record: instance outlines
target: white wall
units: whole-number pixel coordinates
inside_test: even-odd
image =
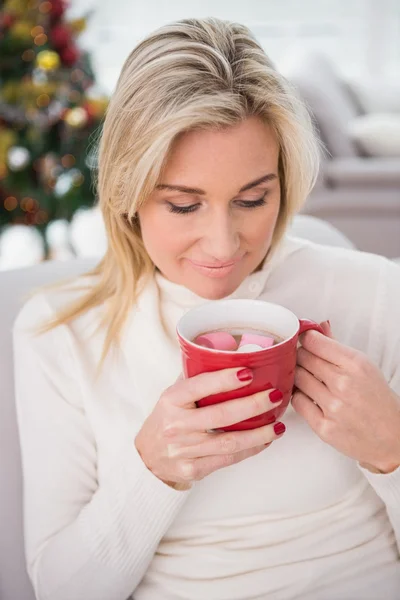
[[[359,76],[376,75],[399,78],[400,68],[400,0],[140,0],[72,0],[71,15],[80,15],[88,9],[93,9],[87,32],[82,37],[82,43],[93,52],[93,60],[99,82],[109,93],[113,89],[123,62],[137,42],[156,27],[173,20],[193,16],[197,17],[212,16],[242,22],[251,27],[269,55],[277,64],[298,47],[317,47],[328,53],[345,74]]]

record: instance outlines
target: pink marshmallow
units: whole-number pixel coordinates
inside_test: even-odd
[[[233,336],[228,333],[224,332],[213,332],[215,333],[210,333],[199,336],[194,340],[195,344],[212,349],[226,351],[233,351],[237,350],[237,343]]]
[[[255,345],[259,346],[263,349],[272,347],[274,343],[274,339],[273,338],[256,334],[243,334],[239,346],[239,348],[246,345]]]

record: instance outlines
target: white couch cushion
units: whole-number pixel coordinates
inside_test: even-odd
[[[363,113],[400,113],[400,82],[398,81],[385,79],[381,80],[372,77],[366,80],[356,79],[346,79],[346,83],[348,87],[354,95],[361,108]]]
[[[340,231],[328,222],[309,215],[297,215],[290,227],[289,232],[292,236],[303,238],[316,243],[321,244],[352,249],[355,249],[355,245]]]
[[[95,262],[83,259],[64,262],[54,261],[40,264],[32,267],[0,272],[0,443],[0,600],[36,600],[26,572],[23,538],[22,507],[22,484],[19,443],[14,396],[12,337],[12,326],[17,313],[29,294],[37,287],[51,283],[57,280],[73,277],[94,267]]]
[[[400,114],[390,113],[377,113],[359,116],[353,119],[349,124],[348,130],[350,137],[364,155],[378,157],[400,157]]]
[[[337,74],[329,58],[320,53],[312,52],[296,52],[295,57],[288,57],[282,67],[282,72],[297,88],[302,98],[315,117],[323,140],[330,154],[334,157],[352,157],[357,156],[357,151],[348,133],[348,123],[358,115],[358,108],[351,95],[346,85]]]

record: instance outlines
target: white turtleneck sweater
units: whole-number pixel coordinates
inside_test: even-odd
[[[21,310],[14,329],[16,393],[24,477],[24,501],[27,565],[38,600],[213,600],[398,600],[400,596],[400,468],[389,474],[373,474],[321,441],[290,406],[282,419],[288,428],[284,436],[261,454],[210,475],[186,492],[173,490],[155,477],[145,466],[135,448],[134,437],[164,389],[174,382],[182,368],[175,333],[176,320],[189,308],[205,300],[158,275],[141,295],[139,306],[132,310],[118,353],[109,356],[98,380],[94,376],[104,334],[94,333],[102,308],[93,309],[71,323],[34,338],[26,330],[82,292],[74,289],[37,294]],[[284,305],[300,317],[321,321],[328,318],[338,341],[363,351],[381,370],[392,388],[400,395],[400,268],[382,257],[336,248],[326,247],[295,239],[286,239],[262,271],[250,275],[231,297],[258,298]]]

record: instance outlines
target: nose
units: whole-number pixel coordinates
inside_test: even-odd
[[[205,225],[204,232],[202,239],[202,249],[205,254],[216,261],[223,262],[227,262],[232,259],[237,257],[238,252],[240,245],[240,235],[238,229],[238,222],[230,215],[228,211],[220,210],[222,211],[214,211],[211,217]]]

